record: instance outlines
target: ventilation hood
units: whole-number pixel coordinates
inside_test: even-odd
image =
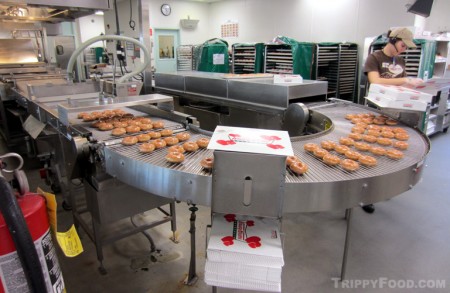
[[[106,10],[110,9],[109,0],[84,0],[72,1],[50,0],[11,0],[9,1],[0,1],[0,22],[36,22],[57,23],[67,21],[73,21],[77,18],[88,15],[93,14],[98,10]],[[70,2],[73,4],[64,4]]]

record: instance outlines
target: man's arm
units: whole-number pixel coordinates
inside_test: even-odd
[[[402,86],[415,87],[423,83],[423,80],[419,78],[402,77],[402,78],[381,78],[378,71],[371,71],[367,73],[368,77],[369,83],[389,85],[395,85]]]

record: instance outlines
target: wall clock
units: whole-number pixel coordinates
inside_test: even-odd
[[[161,7],[161,13],[165,16],[166,16],[170,15],[171,11],[171,6],[168,4],[163,4]]]

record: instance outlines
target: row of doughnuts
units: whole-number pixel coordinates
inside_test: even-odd
[[[354,124],[361,123],[380,125],[397,125],[398,123],[397,121],[388,117],[384,115],[378,115],[378,116],[372,113],[350,113],[345,115],[345,119],[349,120]]]
[[[88,112],[81,112],[77,114],[77,119],[81,119],[85,122],[87,122],[105,119],[116,118],[126,118],[133,117],[134,115],[125,111],[121,109],[115,109],[111,110],[98,111]]]

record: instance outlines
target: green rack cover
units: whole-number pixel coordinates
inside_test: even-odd
[[[199,71],[212,72],[229,73],[229,62],[228,43],[224,40],[216,38],[207,41],[203,43],[199,52],[198,53],[198,59],[197,70]]]
[[[236,43],[232,45],[235,47],[243,47],[254,46],[255,48],[255,60],[254,69],[255,67],[254,73],[263,73],[264,71],[264,43]]]
[[[299,74],[305,79],[311,79],[315,76],[313,74],[315,70],[314,68],[316,45],[315,43],[305,42],[299,42],[291,38],[283,36],[278,36],[277,39],[291,46],[293,59],[293,74]]]

